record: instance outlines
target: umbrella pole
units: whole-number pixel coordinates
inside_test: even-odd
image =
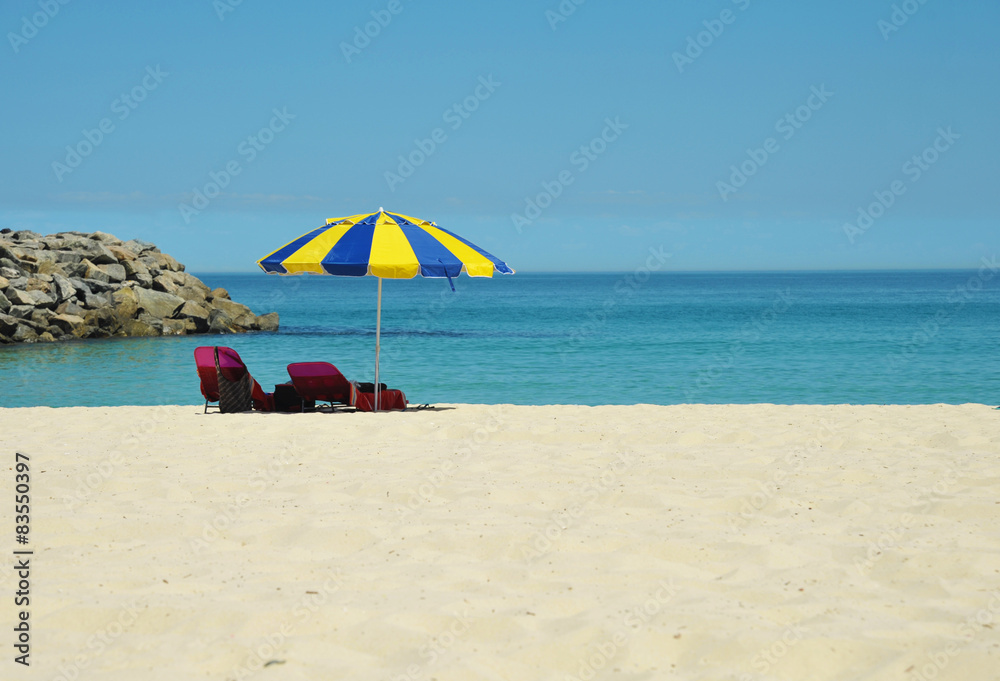
[[[378,291],[377,314],[376,339],[375,360],[376,358],[375,369],[375,388],[374,392],[375,398],[375,412],[377,413],[379,409],[379,364],[380,342],[381,303],[382,299],[382,278],[378,276]]]

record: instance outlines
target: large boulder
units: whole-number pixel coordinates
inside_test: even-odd
[[[54,252],[50,251],[32,248],[27,248],[23,246],[20,249],[22,253],[21,260],[36,263],[36,264],[44,262],[57,262],[57,256]]]
[[[20,260],[16,261],[6,258],[0,257],[0,274],[6,278],[11,279],[22,276],[27,272],[20,265]]]
[[[121,245],[107,245],[108,250],[112,253],[120,263],[124,261],[134,261],[138,256],[135,252]]]
[[[9,315],[18,319],[25,319],[30,317],[35,308],[33,305],[12,305],[7,312]]]
[[[49,320],[51,324],[59,327],[64,334],[69,334],[78,337],[85,327],[85,321],[82,317],[70,314],[57,314]]]
[[[54,274],[53,279],[54,290],[57,296],[57,301],[62,302],[76,297],[77,290],[70,280],[63,276]]]
[[[173,335],[185,335],[187,327],[186,320],[178,319],[166,319],[162,321],[162,335],[166,336]]]
[[[1,290],[0,293],[0,312],[5,313],[11,308],[13,304],[5,295]]]
[[[86,257],[80,263],[67,270],[79,278],[91,281],[106,283],[110,282],[110,278],[106,272]]]
[[[175,277],[178,277],[182,289],[194,289],[198,291],[197,296],[201,299],[208,298],[211,294],[211,289],[196,277],[183,271],[179,273],[175,273]]]
[[[48,294],[52,293],[53,288],[50,282],[46,281],[40,277],[32,277],[26,283],[24,289],[27,291],[41,291]]]
[[[86,257],[82,253],[71,251],[55,251],[56,263],[63,267],[63,269],[68,271],[71,268],[67,267],[78,264]]]
[[[121,327],[121,323],[118,317],[112,309],[108,307],[102,307],[92,310],[88,310],[84,316],[85,326],[91,327],[85,335],[87,337],[105,337],[116,334]]]
[[[111,294],[111,301],[115,308],[115,312],[122,321],[137,317],[140,308],[139,295],[136,289],[130,288],[123,288]]]
[[[4,259],[16,262],[20,261],[23,255],[23,253],[20,248],[0,242],[0,259]]]
[[[124,242],[121,246],[139,255],[149,251],[154,252],[159,252],[159,248],[149,242],[138,239],[133,239]]]
[[[110,282],[123,282],[126,278],[126,272],[123,266],[117,263],[102,265],[97,266],[108,276]]]
[[[19,325],[11,336],[12,340],[19,343],[26,343],[35,342],[38,337],[38,332],[31,326],[30,325],[23,323]]]
[[[47,327],[50,325],[50,321],[55,315],[55,311],[48,309],[38,307],[40,308],[35,308],[29,318],[33,322],[43,327]]]
[[[157,336],[161,335],[160,331],[152,325],[144,321],[138,320],[128,320],[121,328],[121,334],[132,337],[138,336],[142,337],[153,336]]]
[[[112,244],[122,244],[121,240],[113,235],[99,231],[96,231],[89,235],[89,237],[97,241],[101,241],[103,245],[108,246]]]
[[[15,305],[29,305],[34,307],[53,308],[56,306],[56,300],[43,291],[36,290],[26,291],[11,288],[7,290],[11,301]]]
[[[233,301],[224,299],[213,299],[211,304],[213,308],[224,311],[229,317],[235,321],[248,315],[256,319],[249,307]]]
[[[179,297],[168,293],[160,292],[142,288],[135,289],[137,296],[140,309],[150,315],[160,319],[173,317],[176,312],[182,307],[185,301]]]
[[[111,301],[111,295],[104,293],[94,293],[84,292],[83,307],[90,309],[99,309],[109,305]],[[79,300],[79,295],[77,299]]]
[[[175,272],[179,272],[184,270],[184,266],[179,263],[172,257],[163,253],[150,251],[143,254],[139,259],[145,263],[152,263],[149,269],[154,269],[165,270]]]
[[[78,277],[71,277],[67,279],[70,283],[77,291],[78,296],[82,293],[93,293],[94,291],[86,281]]]
[[[154,278],[152,286],[154,290],[172,294],[176,294],[181,285],[174,277],[175,273],[168,271],[162,271],[159,275]]]
[[[209,331],[210,310],[204,306],[192,301],[186,301],[174,316],[181,320],[190,320],[197,332],[201,333]]]
[[[56,314],[65,314],[83,317],[86,313],[85,309],[75,302],[73,301],[64,301],[56,309]]]
[[[13,336],[20,324],[21,320],[15,317],[6,314],[0,313],[0,334],[9,337]]]
[[[69,250],[79,254],[94,264],[109,264],[118,263],[115,257],[101,242],[87,238],[81,237],[64,239],[58,250]]]
[[[239,327],[235,323],[231,316],[224,310],[216,308],[210,311],[209,320],[209,332],[214,333],[235,333],[240,331]]]
[[[279,316],[277,312],[274,312],[256,317],[256,326],[259,330],[273,332],[279,330]]]
[[[66,271],[60,263],[53,261],[44,261],[39,263],[37,270],[38,274],[43,275],[55,275],[66,276]]]
[[[126,280],[135,281],[145,288],[151,288],[154,280],[147,266],[139,260],[124,260],[120,262],[126,273]]]

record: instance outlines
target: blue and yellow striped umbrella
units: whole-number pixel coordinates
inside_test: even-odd
[[[470,242],[429,222],[380,209],[375,213],[328,219],[324,225],[297,238],[258,261],[258,265],[268,274],[293,275],[308,273],[355,277],[369,275],[378,276],[378,295],[376,333],[375,404],[378,411],[379,364],[382,278],[412,278],[416,276],[448,278],[449,282],[463,271],[474,277],[491,277],[494,271],[504,274],[515,274],[507,264]]]
[[[329,219],[324,225],[301,236],[257,262],[266,273],[289,274],[309,273],[348,276],[373,275],[380,278],[446,277],[450,279],[464,271],[471,277],[491,277],[494,271],[504,274],[515,273],[506,263],[464,239],[429,222],[381,210],[376,213]]]

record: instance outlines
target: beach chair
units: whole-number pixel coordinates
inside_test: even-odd
[[[334,365],[326,362],[302,362],[289,364],[287,370],[295,390],[305,402],[327,402],[332,409],[336,409],[336,405],[354,406],[354,400],[355,388]]]
[[[249,403],[255,411],[274,411],[273,395],[265,392],[252,376],[236,351],[225,346],[203,346],[195,349],[194,353],[202,394],[205,398],[205,414],[211,405],[217,407],[220,412],[241,411],[241,405],[231,406],[229,396],[231,392],[238,393],[245,387],[249,389],[250,397]],[[220,393],[220,380],[226,382]],[[238,403],[244,401],[237,396],[234,400]],[[222,393],[226,393],[225,400]],[[213,402],[219,404],[209,405]]]

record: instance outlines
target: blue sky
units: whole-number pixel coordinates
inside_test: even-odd
[[[670,270],[970,267],[1000,250],[1000,194],[995,190],[999,137],[1000,6],[991,0],[848,0],[823,3],[761,0],[428,2],[424,0],[270,3],[259,0],[189,0],[161,3],[8,0],[0,10],[0,73],[5,106],[0,107],[0,226],[40,231],[97,230],[153,241],[196,271],[252,271],[256,259],[330,218],[384,208],[433,221],[487,248],[519,270],[631,270],[645,262],[651,248],[672,252]]]

